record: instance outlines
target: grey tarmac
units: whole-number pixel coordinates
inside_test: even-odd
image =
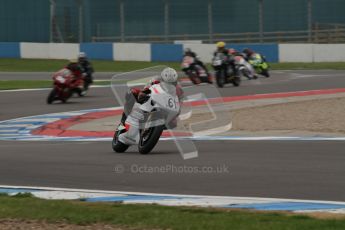
[[[0,184],[15,185],[59,187],[165,193],[215,195],[267,197],[345,201],[345,142],[332,141],[309,142],[311,141],[196,141],[199,152],[199,158],[184,161],[171,141],[160,141],[152,154],[146,155],[138,154],[135,147],[131,147],[128,153],[116,154],[111,150],[111,143],[105,142],[32,142],[0,141]],[[45,105],[48,90],[21,92],[0,92],[0,120],[58,112],[109,107],[117,105],[110,88],[94,88],[86,98],[73,98],[66,104]],[[264,78],[254,81],[243,81],[243,85],[237,88],[228,86],[220,90],[222,96],[231,96],[335,88],[345,88],[345,71],[277,71],[268,79]],[[224,172],[201,173],[177,172],[181,168],[195,167],[199,168],[206,166],[210,169],[227,168]],[[145,170],[161,167],[175,168],[175,172],[150,172]],[[146,171],[138,174],[138,168]],[[125,172],[119,172],[118,167],[122,168]]]

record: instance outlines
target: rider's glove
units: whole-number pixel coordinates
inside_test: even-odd
[[[138,101],[137,99],[138,103],[142,104],[146,102],[150,97],[149,95],[143,92],[140,92],[138,95]]]

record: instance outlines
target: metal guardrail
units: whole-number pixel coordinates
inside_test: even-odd
[[[122,41],[129,42],[170,43],[176,40],[201,40],[205,43],[213,43],[220,40],[232,43],[267,43],[271,42],[280,43],[345,43],[345,25],[339,24],[337,27],[329,29],[319,29],[296,31],[286,31],[264,32],[263,33],[257,32],[235,33],[204,34],[196,34],[164,35],[140,36],[129,36],[99,37],[92,37],[92,42],[120,42]],[[320,28],[323,24],[319,24]]]

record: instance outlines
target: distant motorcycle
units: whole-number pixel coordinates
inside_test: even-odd
[[[193,84],[208,83],[212,84],[212,82],[211,77],[203,67],[197,64],[195,58],[190,56],[185,56],[181,64],[181,68],[183,72],[187,75],[192,82]]]
[[[254,74],[255,72],[255,71],[250,63],[247,62],[243,56],[235,56],[234,58],[234,62],[237,70],[240,75],[244,76],[250,80],[251,79],[255,79],[258,77]]]
[[[249,62],[254,68],[256,72],[257,73],[262,75],[266,77],[270,77],[269,70],[269,66],[265,59],[262,55],[256,53],[249,57]]]
[[[212,65],[215,71],[216,82],[218,87],[222,88],[225,84],[230,83],[231,83],[236,87],[240,85],[241,81],[241,76],[236,73],[233,70],[229,65],[227,58],[223,53],[217,53],[214,57],[212,61]]]
[[[142,154],[148,154],[154,148],[167,124],[174,120],[178,116],[180,109],[180,105],[178,97],[176,94],[176,87],[170,84],[164,83],[152,85],[150,88],[151,94],[147,97],[147,101],[142,104],[137,103],[135,108],[132,111],[127,118],[125,127],[121,124],[116,128],[112,143],[112,147],[114,151],[119,153],[124,152],[132,145],[138,145],[138,151]]]
[[[52,78],[53,78],[53,88],[49,94],[47,98],[47,103],[50,104],[54,102],[55,100],[59,100],[63,102],[64,103],[76,92],[79,96],[83,96],[83,90],[84,80],[81,78],[75,78],[71,71],[67,68],[63,68],[54,74]]]

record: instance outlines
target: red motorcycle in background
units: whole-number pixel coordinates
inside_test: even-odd
[[[189,56],[185,56],[183,59],[181,66],[182,71],[187,75],[192,82],[193,84],[208,83],[212,84],[212,80],[210,75],[207,72],[201,65],[197,64],[194,57]]]
[[[83,88],[84,82],[83,78],[79,77],[75,77],[72,72],[68,69],[67,68],[63,68],[54,74],[52,78],[53,78],[53,88],[51,92],[49,94],[47,99],[47,103],[50,104],[54,101],[56,100],[60,100],[64,103],[76,92],[79,96],[83,96]]]

